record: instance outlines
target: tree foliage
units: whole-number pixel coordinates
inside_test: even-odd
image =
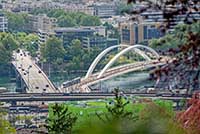
[[[174,57],[174,59],[166,64],[166,65],[156,70],[155,73],[158,79],[158,82],[156,86],[160,88],[166,88],[170,90],[174,88],[177,89],[187,89],[187,92],[190,93],[195,90],[199,90],[200,86],[200,57],[200,45],[199,47],[200,41],[200,33],[196,33],[190,32],[188,34],[187,40],[188,39],[187,43],[183,44],[177,48],[173,49],[169,49],[169,54]]]
[[[188,109],[184,111],[181,111],[177,113],[177,118],[178,120],[185,129],[186,127],[186,129],[189,134],[198,134],[200,131],[200,118],[199,114],[200,116],[200,111],[199,107],[200,105],[200,101],[199,96],[200,98],[200,94],[199,92],[195,92],[193,95],[193,97],[189,100],[187,102]]]
[[[153,39],[149,41],[150,48],[151,46],[152,48],[164,51],[170,50],[168,49],[172,48],[178,48],[178,46],[180,46],[186,43],[187,43],[188,39],[187,36],[188,38],[188,32],[191,32],[196,33],[200,32],[200,22],[196,22],[198,23],[194,23],[190,25],[184,24],[177,25],[172,33],[168,34],[167,34],[163,37],[159,39]]]
[[[69,110],[67,106],[63,104],[56,104],[58,103],[55,104],[49,108],[51,109],[49,110],[52,110],[52,115],[49,115],[47,121],[48,123],[47,128],[49,133],[52,134],[66,134],[71,133],[73,127],[76,122],[77,118],[77,117],[72,114]]]
[[[6,117],[7,114],[5,110],[1,108],[0,111],[0,133],[3,134],[16,134],[16,130],[13,128],[9,122],[10,121],[7,121],[5,117]]]
[[[14,38],[12,34],[8,33],[0,33],[0,41],[1,39],[0,44],[0,65],[5,65],[9,63],[11,59],[13,50],[16,50],[18,47],[19,46],[17,41]]]
[[[52,37],[48,39],[46,43],[42,46],[41,47],[41,52],[43,59],[50,63],[56,63],[58,59],[63,59],[65,53],[65,49],[64,48],[61,40],[55,37]]]
[[[129,101],[124,99],[124,97],[120,93],[119,89],[114,89],[114,92],[115,96],[114,100],[109,103],[110,104],[106,105],[106,110],[107,108],[108,113],[102,114],[106,117],[102,117],[102,115],[96,114],[99,118],[101,120],[104,122],[111,122],[117,120],[115,121],[124,120],[135,120],[137,119],[137,115],[136,117],[133,112],[127,110],[126,108],[129,103],[130,103]]]
[[[66,27],[81,26],[97,26],[101,25],[100,19],[98,17],[85,14],[86,13],[76,12],[78,13],[71,12],[67,12],[62,9],[56,9],[48,10],[42,9],[44,10],[38,9],[40,10],[36,10],[32,13],[35,14],[43,13],[47,14],[48,17],[52,17],[57,18],[58,22],[58,26],[62,27]]]
[[[121,15],[125,13],[130,13],[133,7],[133,4],[127,4],[123,2],[119,2],[117,5],[117,11],[116,11],[118,15]]]
[[[0,43],[0,65],[4,65],[8,63],[10,61],[11,57],[10,52],[6,50],[6,49],[2,43]]]
[[[86,48],[84,48],[80,41],[81,40],[76,39],[74,40],[72,40],[71,45],[69,45],[66,49],[66,55],[67,59],[66,61],[68,64],[68,69],[71,70],[85,70],[89,68],[89,66],[96,56],[100,51],[100,49],[98,48],[92,48],[89,50]]]
[[[6,15],[8,19],[8,30],[11,32],[24,32],[26,31],[26,27],[28,23],[28,14],[22,13],[17,13],[19,14],[8,12],[6,12]]]
[[[71,16],[67,15],[68,16],[60,16],[58,19],[58,26],[63,27],[72,27],[76,26],[76,22],[75,21]]]

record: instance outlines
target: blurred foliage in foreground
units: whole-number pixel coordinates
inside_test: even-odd
[[[115,98],[111,100],[107,104],[103,105],[104,109],[97,111],[94,115],[95,107],[93,107],[94,111],[90,111],[89,113],[84,113],[84,110],[87,110],[87,106],[82,108],[82,110],[77,112],[69,107],[68,111],[73,111],[73,115],[77,120],[73,126],[71,133],[76,134],[187,134],[185,130],[175,119],[176,115],[172,108],[172,103],[166,103],[163,101],[152,101],[145,99],[137,103],[145,104],[140,108],[139,112],[132,102],[132,99],[128,99],[122,94],[117,90],[115,92]],[[73,121],[69,118],[66,120],[64,120],[58,123],[53,127],[63,126],[63,131],[64,129],[70,127],[66,125],[64,127],[63,125],[65,121],[69,122]],[[64,131],[69,134],[69,131]],[[130,107],[131,104],[134,107]],[[64,117],[61,114],[60,117]],[[58,105],[63,105],[62,103]],[[69,105],[64,105],[67,107]],[[58,133],[62,131],[56,132]]]
[[[6,116],[7,118],[7,114],[5,110],[1,108],[0,109],[0,134],[15,134],[16,132],[16,131],[11,125],[9,122],[8,120],[7,122]]]
[[[120,95],[118,90],[115,90],[115,98],[112,105],[108,105],[106,106],[107,112],[102,114],[102,116],[97,115],[99,118],[99,120],[93,121],[89,123],[86,127],[82,128],[77,132],[74,133],[89,134],[186,134],[185,130],[174,120],[174,115],[175,115],[171,110],[170,108],[166,109],[166,105],[163,105],[159,106],[158,104],[151,102],[144,102],[149,104],[145,106],[143,110],[142,110],[137,114],[131,111],[128,111],[124,108],[131,102],[128,100],[124,100],[124,98]]]
[[[150,48],[151,46],[152,48],[164,51],[164,50],[166,51],[172,48],[178,48],[178,47],[183,45],[187,43],[188,41],[188,33],[191,32],[195,34],[200,33],[200,21],[197,22],[190,25],[186,24],[181,24],[177,25],[172,33],[168,34],[167,33],[164,37],[157,39],[153,39],[149,41]]]

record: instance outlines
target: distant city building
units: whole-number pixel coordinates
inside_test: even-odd
[[[113,3],[96,3],[92,5],[94,8],[95,12],[94,16],[95,15],[102,18],[106,18],[111,17],[115,15],[116,15],[116,5]]]
[[[70,45],[71,41],[75,39],[80,39],[78,40],[82,41],[83,37],[87,37],[96,36],[101,36],[105,37],[106,35],[106,28],[103,26],[90,26],[92,27],[86,26],[88,27],[82,26],[84,27],[75,27],[69,28],[59,27],[55,27],[50,30],[41,29],[41,28],[37,31],[40,41],[40,43],[44,43],[50,37],[54,35],[62,39],[65,46]]]
[[[119,43],[119,39],[113,38],[107,38],[107,47],[113,46],[114,45],[118,45]]]
[[[44,31],[39,29],[37,33],[39,37],[39,44],[43,44],[44,43],[51,37],[55,35],[55,33],[54,32],[50,32]]]
[[[112,37],[112,39],[105,37],[98,36],[95,36],[91,37],[87,37],[83,38],[83,41],[82,42],[84,47],[88,48],[89,49],[93,47],[96,47],[104,49],[111,46],[116,45],[120,44],[119,43],[119,40],[117,39],[113,39]]]
[[[141,16],[143,21],[148,22],[161,22],[161,23],[166,21],[166,19],[164,19],[163,15],[163,11],[159,11],[149,10],[148,11],[141,13],[140,16]],[[170,23],[170,30],[172,30],[177,24],[184,23],[186,16],[187,16],[189,20],[200,20],[200,11],[191,11],[190,15],[185,14],[181,15],[176,15],[172,21]]]
[[[89,15],[95,15],[95,10],[93,6],[89,6],[85,4],[66,4],[62,6],[62,9],[66,10],[64,11],[73,12],[82,12]]]
[[[129,20],[129,17],[123,16],[113,16],[109,18],[102,18],[100,19],[103,24],[106,23],[110,24],[111,25],[116,28],[118,28],[121,23],[126,22]]]
[[[84,37],[82,43],[83,41],[83,46],[89,48],[87,49],[94,47],[106,48],[107,42],[106,41],[106,37],[94,36],[92,37]]]
[[[0,32],[4,32],[8,30],[8,20],[6,16],[4,14],[0,13]]]
[[[101,36],[104,36],[105,38],[106,34],[106,27],[104,26],[82,26],[81,28],[94,30],[94,34]]]
[[[44,14],[40,14],[42,15],[33,16],[35,15],[29,15],[28,18],[29,23],[27,27],[28,31],[35,32],[39,32],[39,30],[41,31],[48,32],[52,32],[57,25],[57,19],[55,18],[50,18],[46,16],[48,15]]]
[[[78,40],[82,41],[84,37],[88,37],[93,36],[95,31],[91,29],[87,28],[56,28],[54,32],[55,32],[56,37],[61,38],[63,41],[63,43],[65,47],[69,45],[70,45],[71,41],[75,39],[80,39]]]
[[[135,22],[128,22],[120,25],[121,41],[123,43],[127,44],[132,45],[146,41],[153,38],[161,38],[159,37],[163,36],[159,28],[160,23],[152,22],[151,23],[149,22],[139,23],[139,24]]]
[[[104,26],[93,26],[89,27],[82,27],[64,28],[57,28],[54,30],[55,36],[62,39],[63,41],[64,47],[65,47],[71,44],[72,40],[77,39],[79,39],[82,43],[83,46],[88,48],[94,47],[105,48],[112,45],[116,45],[119,44],[119,40],[117,39],[108,39],[106,36],[106,31]]]

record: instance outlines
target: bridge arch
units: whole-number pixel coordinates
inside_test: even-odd
[[[123,47],[128,47],[128,45],[122,44],[113,46],[107,48],[98,55],[90,66],[85,77],[86,78],[87,78],[91,75],[94,70],[96,66],[103,57],[112,50],[116,48]]]
[[[122,44],[118,45],[117,45],[109,47],[103,51],[98,55],[90,66],[85,77],[86,78],[87,78],[92,75],[93,72],[96,66],[104,56],[112,50],[116,48],[122,47],[126,47],[126,48],[130,47],[130,45]],[[135,49],[136,52],[142,54],[140,55],[144,57],[143,58],[147,59],[145,60],[150,60],[150,58],[144,53],[140,50],[136,48]]]
[[[137,51],[138,50],[140,50],[135,48],[142,48],[146,49],[151,52],[157,57],[155,58],[159,58],[160,57],[158,53],[154,50],[151,48],[147,46],[136,44],[138,45],[134,45],[124,49],[120,52],[114,57],[110,60],[108,64],[104,67],[100,73],[97,78],[103,77],[102,76],[106,71],[107,70],[111,67],[118,58],[124,54],[132,50],[133,50],[137,49],[136,50],[136,52],[145,58],[146,59],[145,57],[147,56],[149,58],[146,60],[151,60],[147,55],[144,57],[144,53],[141,51]]]

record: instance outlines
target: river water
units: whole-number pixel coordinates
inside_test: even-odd
[[[154,82],[149,80],[149,76],[148,72],[140,71],[142,72],[134,72],[130,73],[115,77],[105,81],[103,81],[95,85],[91,86],[92,89],[100,89],[103,91],[110,91],[114,89],[114,88],[118,88],[122,90],[126,90],[130,91],[134,89],[139,89],[145,86],[151,86],[155,83]],[[51,79],[56,86],[60,86],[62,82],[84,75],[85,74],[70,74],[72,75],[67,75],[60,77],[61,76],[52,75]],[[11,82],[9,77],[1,77],[0,75],[0,87],[4,87],[8,88],[11,92],[15,91],[16,85],[14,82]]]
[[[130,73],[115,77],[105,81],[103,81],[95,85],[91,86],[91,88],[95,89],[99,89],[105,91],[110,91],[114,89],[115,88],[119,88],[121,90],[132,91],[130,90],[136,89],[140,89],[144,87],[145,86],[152,86],[154,85],[154,81],[150,81],[148,72],[133,72],[135,73]]]
[[[8,89],[10,92],[14,92],[16,88],[16,83],[15,82],[11,82],[11,78],[8,76],[0,76],[0,87],[4,87]]]

